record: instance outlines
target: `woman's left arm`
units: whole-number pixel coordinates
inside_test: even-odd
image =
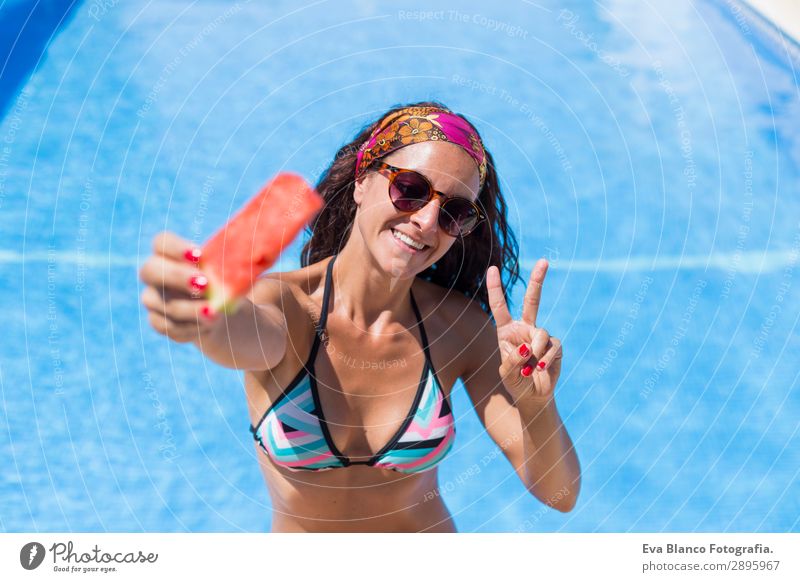
[[[573,444],[557,410],[554,398],[544,404],[522,400],[516,402],[523,428],[523,457],[525,461],[524,469],[527,487],[538,499],[563,511],[570,511],[575,505],[580,487],[580,466]]]
[[[482,357],[471,358],[474,367],[464,375],[465,386],[474,406],[488,433],[501,448],[528,490],[544,503],[561,511],[569,511],[574,507],[580,488],[580,467],[573,444],[557,410],[554,393],[560,373],[562,352],[561,342],[536,324],[542,286],[548,265],[541,259],[534,267],[524,301],[522,319],[516,321],[510,316],[502,290],[499,272],[496,267],[490,267],[487,278],[490,305],[497,328],[484,324],[472,337],[471,352]]]

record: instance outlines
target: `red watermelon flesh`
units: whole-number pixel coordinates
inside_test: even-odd
[[[200,268],[209,278],[207,297],[213,310],[228,313],[235,311],[239,299],[249,291],[260,274],[274,264],[280,254],[296,237],[305,225],[316,215],[323,205],[323,200],[298,174],[281,172],[255,196],[222,228],[206,243],[202,250]]]

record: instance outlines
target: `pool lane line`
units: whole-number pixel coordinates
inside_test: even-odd
[[[737,252],[729,253],[714,253],[710,255],[636,256],[621,258],[577,259],[566,260],[558,259],[550,260],[550,268],[563,271],[624,273],[629,272],[648,272],[658,270],[703,270],[714,269],[726,271],[733,270],[739,273],[750,273],[754,274],[779,271],[785,267],[797,264],[800,254],[796,248],[782,250]],[[12,251],[0,251],[0,264],[28,264],[45,263],[72,264],[87,268],[138,268],[144,262],[144,258],[114,254],[82,253],[72,251],[39,250],[23,253]],[[280,261],[275,266],[286,271],[299,267],[295,261]],[[522,269],[531,270],[537,259],[527,259],[520,262]]]

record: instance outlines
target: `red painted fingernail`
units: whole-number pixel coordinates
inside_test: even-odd
[[[208,319],[213,319],[216,314],[216,313],[210,306],[206,305],[204,306],[203,306],[201,310],[201,314]]]
[[[546,365],[547,364],[543,361],[539,361],[537,365],[540,369],[544,369]]]
[[[519,348],[519,353],[522,357],[526,357],[530,354],[530,350],[528,348],[525,344],[522,344]]]
[[[184,254],[184,258],[191,263],[198,263],[201,257],[202,252],[200,248],[194,247],[186,250]]]
[[[199,291],[203,290],[207,287],[208,283],[208,279],[203,275],[196,275],[191,277],[189,281],[190,286]]]
[[[521,373],[522,375],[527,377],[531,375],[533,368],[531,365],[527,364],[522,368]]]

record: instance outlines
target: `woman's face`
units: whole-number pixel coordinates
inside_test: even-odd
[[[438,222],[438,218],[442,201],[440,197],[436,197],[420,210],[410,213],[399,212],[390,200],[388,192],[389,178],[376,172],[370,172],[357,181],[354,197],[358,207],[355,219],[355,227],[359,230],[366,246],[378,264],[395,278],[411,278],[423,271],[442,257],[457,240],[443,231]],[[435,190],[450,196],[460,196],[475,202],[479,188],[479,175],[476,163],[461,147],[445,142],[426,141],[403,147],[382,158],[384,162],[398,168],[415,170],[427,178]],[[427,246],[421,250],[413,251],[395,237],[392,230],[396,230]]]

